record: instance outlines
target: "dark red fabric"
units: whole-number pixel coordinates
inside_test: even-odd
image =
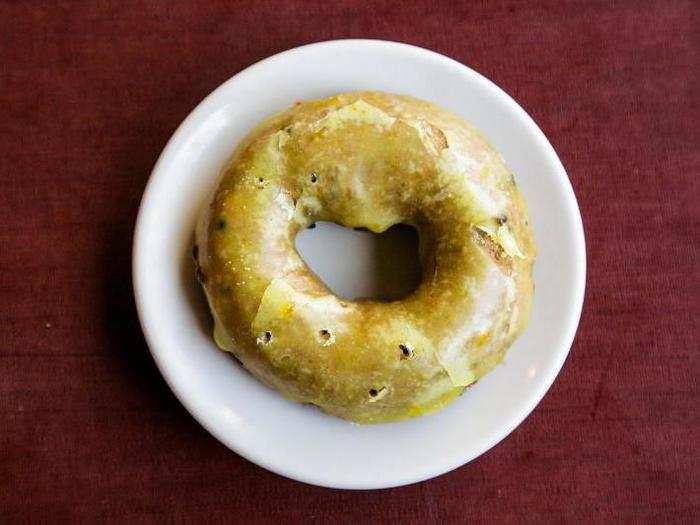
[[[699,8],[692,1],[540,2],[270,2],[246,2],[56,2],[22,1],[0,3],[0,521],[42,520],[201,520],[371,522],[532,521],[551,520],[700,521],[700,424],[698,387],[699,305],[700,138],[698,128]],[[139,200],[154,162],[176,126],[203,97],[227,78],[261,58],[302,43],[345,37],[383,38],[413,43],[449,55],[485,74],[512,95],[538,122],[558,152],[572,180],[584,216],[589,268],[586,301],[577,339],[563,371],[539,407],[508,439],[473,463],[436,479],[403,488],[371,492],[347,492],[302,485],[260,469],[223,447],[186,413],[161,379],[146,348],[135,313],[130,280],[131,237]]]

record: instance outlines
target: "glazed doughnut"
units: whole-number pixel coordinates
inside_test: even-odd
[[[233,353],[249,371],[293,401],[315,404],[327,413],[360,423],[386,422],[430,413],[450,403],[460,392],[495,367],[527,323],[533,290],[532,271],[535,248],[524,201],[503,159],[471,124],[437,106],[411,97],[361,91],[297,104],[262,123],[241,142],[224,170],[220,184],[197,224],[195,252],[198,276],[204,288],[214,320],[214,338],[221,348]],[[418,231],[422,279],[415,292],[396,301],[348,300],[335,296],[305,264],[295,249],[295,235],[316,221],[331,221],[346,227],[362,227],[378,233],[400,223],[411,225]]]

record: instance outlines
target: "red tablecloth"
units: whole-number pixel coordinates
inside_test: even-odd
[[[593,520],[700,521],[700,426],[698,384],[700,141],[698,127],[699,8],[690,1],[544,2],[488,2],[477,6],[450,2],[255,2],[3,2],[0,6],[0,433],[0,520],[205,520],[385,522]],[[131,236],[139,200],[155,160],[176,126],[207,93],[239,70],[266,56],[303,43],[345,37],[383,38],[413,43],[449,55],[490,77],[524,106],[551,140],[568,171],[581,206],[588,245],[588,289],[579,333],[563,372],[536,411],[501,444],[471,464],[436,479],[403,488],[371,492],[337,491],[308,486],[272,474],[233,454],[201,428],[176,401],[152,363],[136,317],[130,279]]]

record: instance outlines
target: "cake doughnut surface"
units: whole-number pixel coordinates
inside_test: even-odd
[[[221,182],[198,222],[194,252],[198,275],[207,296],[215,323],[214,336],[219,347],[233,353],[249,371],[293,401],[315,404],[328,413],[360,423],[388,422],[430,413],[447,405],[464,389],[495,367],[527,323],[533,290],[532,271],[535,248],[525,204],[512,175],[497,152],[473,126],[435,105],[410,97],[374,92],[357,92],[297,104],[263,122],[240,143],[223,172]],[[347,227],[361,227],[379,233],[400,222],[417,228],[422,282],[407,298],[389,302],[370,300],[351,301],[335,296],[302,261],[293,244],[297,233],[317,221],[331,221]]]

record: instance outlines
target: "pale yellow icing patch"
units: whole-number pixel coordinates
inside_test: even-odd
[[[407,124],[413,128],[417,133],[419,138],[427,150],[434,155],[438,155],[443,148],[439,147],[439,142],[436,137],[436,130],[423,120],[415,120],[411,119],[409,120],[402,120]],[[445,137],[444,143],[447,145],[447,138]]]
[[[274,338],[274,328],[294,321],[293,329],[300,329],[302,325],[318,334],[323,331],[327,332],[320,341],[324,347],[334,343],[336,334],[345,327],[340,320],[345,312],[334,297],[326,295],[322,296],[313,296],[297,291],[283,278],[273,280],[265,290],[256,315],[251,324],[251,334],[257,337],[266,331],[271,330]],[[328,323],[329,318],[334,321]]]
[[[215,319],[213,334],[214,340],[218,347],[225,351],[233,352],[234,346],[232,338],[227,334],[219,322]]]
[[[255,157],[255,161],[252,163],[247,172],[254,184],[259,187],[265,187],[269,185],[272,180],[279,180],[280,176],[284,173],[284,154],[281,149],[288,139],[289,135],[282,130],[266,138],[265,146],[260,149],[260,153]]]
[[[484,232],[489,235],[490,238],[500,246],[507,255],[520,258],[525,260],[525,256],[521,251],[515,239],[507,225],[499,225],[495,219],[489,219],[475,225],[477,229]]]
[[[362,100],[357,101],[330,112],[316,123],[317,129],[322,130],[334,131],[348,123],[357,124],[369,124],[378,126],[382,128],[390,127],[397,119],[390,116],[380,109]]]
[[[302,195],[297,202],[294,213],[294,220],[300,224],[304,224],[308,222],[322,209],[322,205],[319,199],[312,195]]]
[[[462,329],[453,333],[439,344],[438,360],[448,374],[454,386],[467,386],[475,381],[478,377],[472,370],[472,364],[471,349],[482,343],[481,334],[489,332],[492,328],[497,310],[501,307],[512,286],[512,280],[506,276],[494,265],[490,265],[486,271],[478,287],[472,290],[472,294],[480,299],[479,308],[469,314],[465,314],[465,323]],[[465,287],[473,287],[472,279],[464,282]]]
[[[442,150],[438,158],[438,166],[443,178],[452,182],[449,186],[450,195],[457,194],[459,199],[463,201],[465,207],[472,221],[477,222],[498,214],[499,207],[490,194],[480,183],[477,177],[474,161],[450,148]]]
[[[266,289],[255,317],[251,326],[253,335],[257,336],[270,328],[270,320],[277,319],[285,319],[294,309],[294,301],[292,300],[293,290],[283,279],[275,279]]]

